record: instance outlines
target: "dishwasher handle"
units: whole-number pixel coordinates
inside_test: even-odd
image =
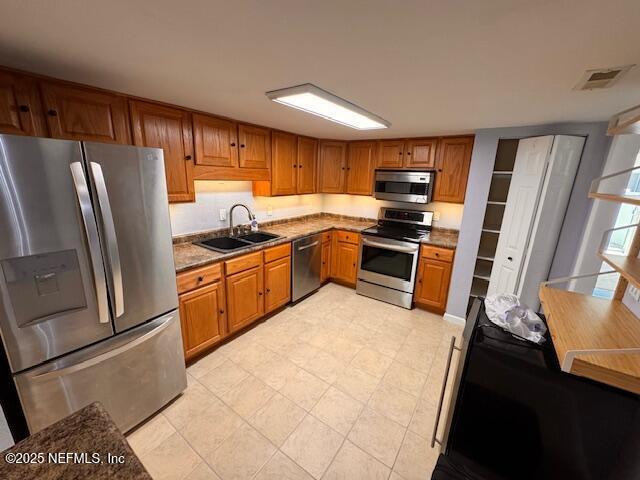
[[[307,249],[318,245],[319,243],[319,241],[315,241],[307,245],[301,246],[299,246],[297,250],[299,251],[303,251]]]

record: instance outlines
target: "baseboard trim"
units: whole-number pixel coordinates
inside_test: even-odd
[[[466,323],[466,319],[462,317],[460,317],[447,313],[446,312],[443,316],[444,320],[457,325],[464,326]]]

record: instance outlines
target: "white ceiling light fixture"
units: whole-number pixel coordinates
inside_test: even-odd
[[[266,92],[266,96],[273,101],[313,114],[334,122],[359,130],[387,129],[391,123],[376,115],[356,105],[312,84],[308,83],[302,85]]]

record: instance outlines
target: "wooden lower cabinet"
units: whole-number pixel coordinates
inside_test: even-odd
[[[289,303],[291,296],[291,257],[289,256],[264,264],[264,276],[265,288],[264,303],[265,313],[269,313]]]
[[[331,239],[332,237],[331,232],[325,232],[322,237],[321,262],[321,273],[320,277],[321,283],[325,282],[330,279],[331,273]]]
[[[359,252],[359,234],[350,232],[346,232],[336,231],[333,236],[333,244],[331,248],[331,277],[338,282],[346,284],[350,286],[354,286],[356,282],[358,254]]]
[[[179,303],[184,351],[187,360],[193,357],[222,340],[226,332],[225,294],[223,281],[219,281],[213,284],[195,289],[179,296]]]
[[[262,264],[247,270],[226,277],[228,318],[228,324],[230,333],[234,332],[251,323],[264,315],[264,274]]]
[[[419,306],[441,313],[445,311],[447,300],[452,268],[452,263],[447,261],[436,260],[422,257],[419,262],[416,285],[414,295],[414,302]]]

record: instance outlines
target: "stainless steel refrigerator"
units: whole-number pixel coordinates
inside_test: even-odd
[[[187,387],[182,345],[163,156],[161,149],[5,135],[0,135],[0,333],[11,373],[29,429],[33,433],[94,401],[101,401],[122,431],[126,431],[156,411]]]

